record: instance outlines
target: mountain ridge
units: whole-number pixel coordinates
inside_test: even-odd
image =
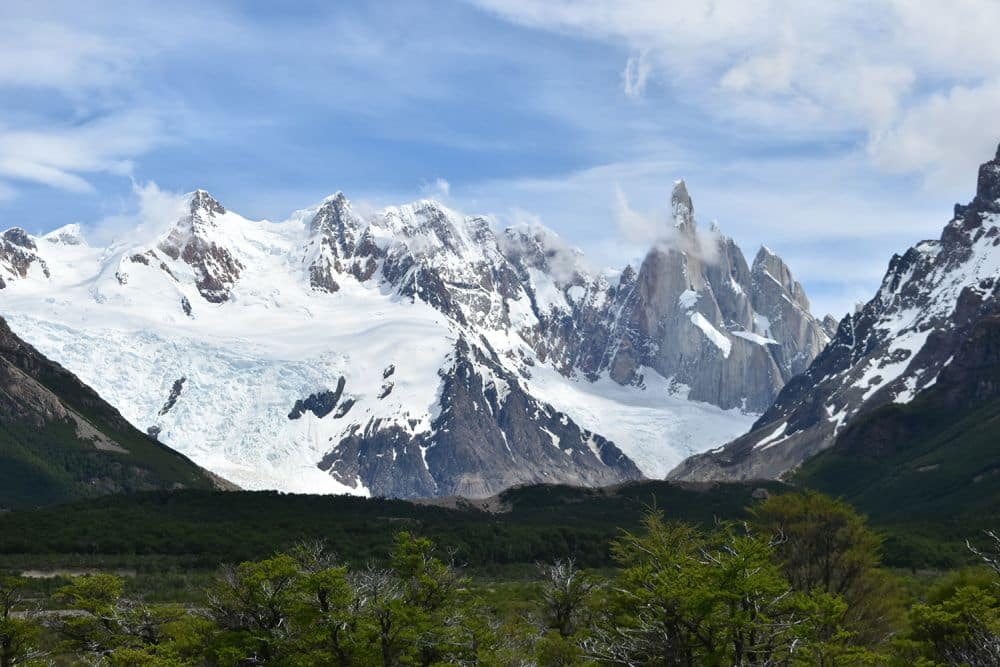
[[[35,244],[0,256],[0,276],[9,277],[1,308],[18,332],[88,379],[138,426],[248,488],[415,497],[462,493],[486,497],[515,484],[557,482],[602,485],[663,474],[682,457],[741,433],[794,373],[797,355],[814,356],[827,336],[793,282],[756,281],[736,243],[717,232],[698,230],[690,197],[682,182],[672,195],[675,227],[637,269],[597,272],[586,266],[581,254],[544,227],[514,227],[497,232],[485,216],[463,216],[430,199],[358,215],[342,192],[277,223],[247,220],[199,189],[185,197],[159,236],[142,243],[92,249],[74,230],[59,230],[38,239],[10,230],[13,241]],[[321,410],[295,410],[320,401]]]
[[[671,480],[731,480],[778,478],[819,452],[833,445],[851,422],[888,404],[907,404],[922,391],[932,387],[945,372],[978,322],[1000,313],[1000,147],[995,158],[980,166],[975,197],[968,205],[955,204],[954,213],[937,240],[921,241],[902,254],[894,254],[876,296],[840,321],[832,342],[816,357],[805,372],[791,380],[749,432],[718,449],[689,458],[669,474]]]

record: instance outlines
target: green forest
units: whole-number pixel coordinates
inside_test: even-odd
[[[377,554],[361,560],[335,539],[308,538],[262,557],[220,567],[188,580],[185,595],[172,596],[134,576],[103,572],[41,580],[6,575],[0,584],[0,665],[100,665],[119,666],[230,665],[675,665],[679,666],[882,665],[1000,665],[1000,540],[990,533],[969,536],[968,565],[947,571],[916,571],[885,567],[883,536],[848,504],[814,492],[772,494],[749,507],[737,521],[683,521],[649,506],[634,527],[619,531],[608,543],[609,562],[567,552],[500,575],[469,564],[459,545],[439,542],[413,530],[423,524],[401,522]],[[458,515],[450,509],[431,508],[446,518]]]

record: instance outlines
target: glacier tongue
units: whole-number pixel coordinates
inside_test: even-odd
[[[515,484],[545,481],[597,485],[663,474],[685,456],[717,445],[747,430],[764,396],[748,364],[777,388],[790,373],[789,352],[809,356],[823,334],[784,264],[771,263],[783,281],[761,290],[734,243],[720,236],[718,242],[724,263],[714,264],[654,250],[640,271],[592,271],[579,253],[542,226],[514,227],[496,235],[487,217],[464,217],[430,199],[359,216],[341,192],[283,222],[249,221],[198,190],[160,236],[144,244],[91,248],[77,229],[65,228],[38,240],[12,229],[0,247],[0,311],[17,333],[88,382],[132,423],[244,488],[325,493],[354,493],[410,497],[459,494],[485,497]],[[678,319],[692,341],[690,356],[663,357],[678,344],[673,329],[635,327],[647,311]],[[665,281],[656,271],[699,270],[664,303],[651,303],[642,285]],[[683,234],[697,233],[687,190],[674,206]]]

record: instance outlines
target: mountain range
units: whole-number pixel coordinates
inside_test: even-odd
[[[939,239],[921,241],[902,254],[893,255],[876,296],[840,321],[832,340],[804,372],[788,382],[749,432],[722,447],[690,458],[669,474],[675,480],[732,480],[778,478],[789,473],[816,454],[831,447],[859,465],[870,457],[909,457],[940,434],[940,424],[932,426],[930,416],[957,424],[974,406],[983,407],[995,394],[996,356],[995,349],[995,318],[1000,312],[1000,147],[995,158],[980,166],[975,197],[968,205],[957,205]],[[995,417],[967,425],[969,444],[980,441],[985,448],[976,455],[978,464],[964,468],[959,484],[972,484],[978,476],[993,474],[997,436]],[[942,449],[925,462],[925,474],[909,481],[921,485],[952,468],[940,460],[949,455]],[[962,429],[950,435],[955,457],[963,458],[962,433]],[[917,412],[902,409],[910,404],[932,406],[921,423]],[[985,370],[970,372],[970,364],[984,366]]]
[[[739,247],[716,228],[700,228],[684,182],[676,183],[671,198],[672,220],[637,268],[595,270],[581,253],[540,224],[497,229],[488,217],[462,215],[431,199],[360,214],[341,192],[280,222],[246,220],[200,189],[184,198],[175,210],[107,247],[91,247],[76,224],[36,237],[14,227],[0,236],[0,312],[17,334],[80,377],[137,428],[244,488],[411,497],[448,496],[487,497],[512,486],[545,481],[594,486],[663,475],[685,458],[744,433],[796,375],[808,369],[833,335],[828,322],[813,317],[804,291],[780,257],[763,247],[749,264]]]

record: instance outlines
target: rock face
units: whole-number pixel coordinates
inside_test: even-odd
[[[921,526],[925,532],[935,525],[988,526],[995,515],[996,498],[1000,497],[1000,463],[997,458],[997,435],[1000,430],[1000,316],[990,316],[978,321],[934,382],[907,404],[887,403],[850,422],[837,436],[834,445],[806,461],[794,474],[794,482],[844,499],[878,521]]]
[[[215,233],[220,217],[226,214],[226,209],[202,189],[191,196],[188,215],[180,219],[164,240],[159,244],[158,249],[171,259],[181,261],[193,270],[198,291],[205,300],[211,303],[220,303],[228,300],[232,288],[244,267],[225,244],[219,243]],[[170,270],[163,264],[162,269],[170,275]]]
[[[840,322],[833,340],[802,374],[792,379],[749,433],[718,450],[690,458],[671,473],[673,479],[689,480],[777,478],[832,443],[848,422],[888,403],[908,403],[919,392],[948,376],[953,359],[977,323],[1000,312],[1000,150],[998,157],[980,167],[976,196],[968,206],[956,205],[953,219],[946,225],[939,240],[922,241],[901,255],[893,255],[879,291],[873,299]]]
[[[584,347],[600,351],[584,355],[583,371],[593,375],[605,370],[619,383],[641,384],[648,368],[690,389],[689,398],[724,407],[759,413],[768,407],[786,381],[807,366],[828,340],[821,324],[810,314],[808,299],[781,259],[763,247],[750,270],[738,245],[715,230],[701,235],[695,222],[692,202],[682,181],[676,185],[672,196],[674,233],[648,253],[634,279],[624,275],[616,290],[600,285],[611,298],[615,321],[586,314],[571,328],[591,334]]]
[[[120,414],[70,373],[44,357],[12,333],[4,320],[0,318],[0,508],[23,507],[113,492],[181,488],[232,488],[179,454],[151,440],[131,426]]]
[[[22,229],[18,228],[11,228],[0,235],[0,289],[4,289],[9,281],[26,278],[33,269],[37,269],[46,279],[50,276],[46,263],[37,253],[38,248],[35,240]]]
[[[447,495],[489,497],[512,485],[542,482],[603,485],[663,474],[684,456],[718,444],[745,430],[793,374],[805,367],[827,340],[822,325],[811,316],[801,287],[778,257],[763,249],[751,268],[732,239],[698,228],[686,186],[679,182],[672,195],[673,220],[638,269],[595,271],[580,252],[540,225],[519,225],[497,232],[485,216],[463,216],[428,199],[360,216],[341,192],[279,223],[247,221],[200,190],[189,195],[161,237],[137,246],[90,249],[76,231],[49,235],[32,262],[47,262],[54,275],[8,273],[15,288],[0,307],[26,336],[98,387],[131,421],[242,486],[313,492],[345,492],[408,497]],[[80,279],[84,266],[93,266],[92,276]],[[38,299],[49,291],[59,299]]]
[[[842,456],[875,459],[883,459],[892,457],[912,447],[913,443],[927,437],[932,430],[921,418],[927,415],[947,414],[951,418],[943,422],[944,426],[952,426],[964,416],[974,414],[982,407],[1000,401],[1000,316],[990,316],[975,323],[968,335],[960,344],[951,361],[941,369],[936,382],[919,395],[922,409],[918,416],[901,411],[884,411],[877,419],[863,420],[850,424],[838,437],[833,450]],[[975,475],[989,473],[998,467],[994,451],[979,469],[970,470],[969,483],[973,483]],[[926,449],[914,448],[921,454],[926,455]],[[936,420],[939,431],[943,420]],[[942,458],[949,455],[944,451]]]
[[[488,497],[493,490],[524,484],[558,481],[585,486],[604,486],[625,480],[636,480],[644,477],[632,461],[612,443],[601,436],[579,428],[568,416],[529,396],[510,372],[480,349],[471,347],[463,337],[455,344],[452,367],[442,371],[441,412],[428,431],[414,436],[396,424],[383,429],[376,419],[356,427],[320,462],[320,467],[348,486],[359,478],[395,497],[461,496],[475,498]]]

